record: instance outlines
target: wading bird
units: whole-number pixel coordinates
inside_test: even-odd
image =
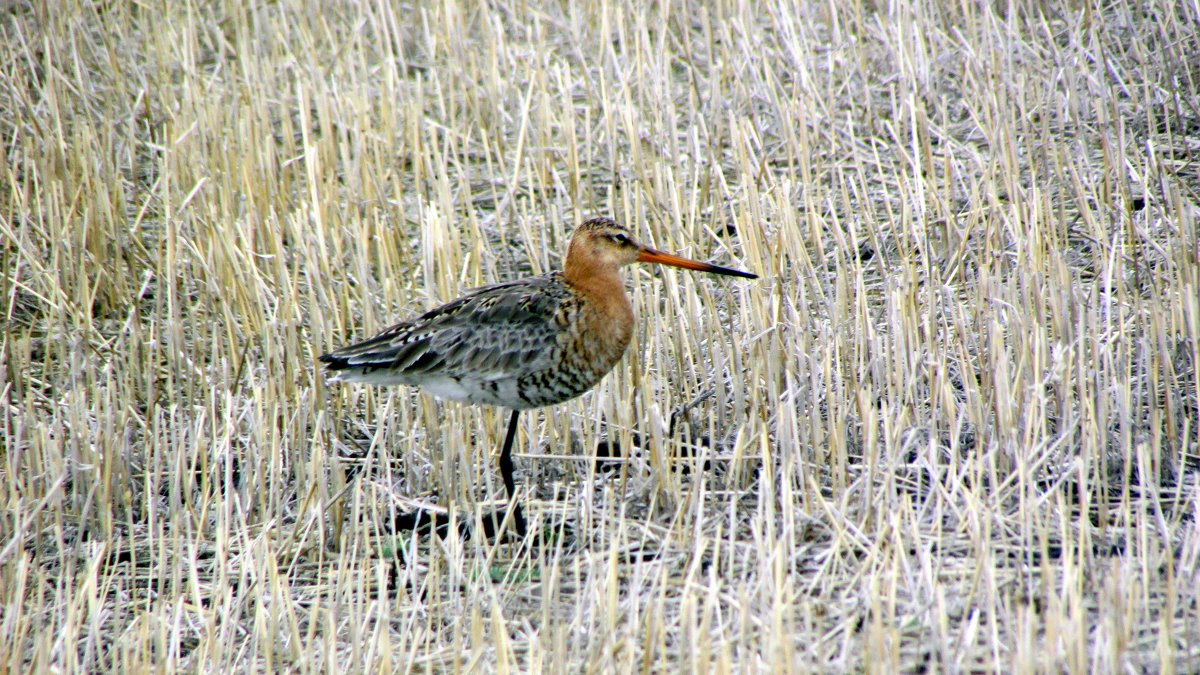
[[[753,274],[671,255],[638,243],[628,229],[602,216],[580,224],[570,240],[562,271],[469,290],[464,296],[390,328],[365,341],[320,356],[335,381],[417,386],[439,398],[512,409],[498,465],[510,499],[515,498],[512,451],[520,411],[565,402],[591,389],[622,357],[631,339],[634,317],[619,268],[638,261],[738,277],[758,278]],[[518,504],[514,503],[514,522],[518,533],[524,535],[526,525]]]

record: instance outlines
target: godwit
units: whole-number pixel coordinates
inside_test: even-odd
[[[388,385],[401,384],[421,387],[438,398],[511,408],[512,412],[498,463],[510,500],[515,493],[511,452],[520,411],[560,403],[585,393],[616,365],[630,342],[634,317],[620,274],[620,268],[636,261],[754,279],[754,274],[675,256],[638,243],[627,229],[608,218],[600,217],[583,222],[572,235],[562,271],[469,290],[463,297],[391,327],[372,338],[319,357],[337,381]],[[525,522],[514,500],[514,520],[518,534],[524,534]]]

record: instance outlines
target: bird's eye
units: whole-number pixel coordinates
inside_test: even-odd
[[[626,245],[630,243],[629,237],[626,234],[619,233],[611,235],[611,240],[618,244],[622,245]]]

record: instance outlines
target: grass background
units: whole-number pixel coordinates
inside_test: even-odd
[[[0,2],[0,274],[2,454],[0,469],[0,670],[29,671],[936,671],[1200,671],[1198,424],[1200,305],[1200,8],[1186,1],[825,3],[717,2],[115,2]],[[314,357],[477,285],[555,269],[575,222],[613,214],[657,247],[758,272],[754,283],[644,268],[627,272],[639,323],[629,355],[591,395],[522,419],[517,469],[536,534],[521,544],[394,535],[393,518],[417,504],[437,505],[468,524],[504,493],[493,464],[505,412],[437,403],[410,390],[327,386]],[[614,470],[598,468],[592,457],[604,443],[629,457]]]

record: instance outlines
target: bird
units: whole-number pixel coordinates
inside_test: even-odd
[[[459,298],[389,327],[369,339],[319,356],[332,382],[415,386],[440,399],[506,408],[511,412],[498,464],[512,506],[516,533],[525,535],[525,520],[515,497],[512,451],[520,412],[562,403],[589,391],[619,362],[631,340],[635,316],[620,273],[622,267],[638,261],[755,280],[758,275],[665,253],[638,242],[628,228],[607,217],[593,217],[576,227],[569,242],[561,271],[475,288]]]

